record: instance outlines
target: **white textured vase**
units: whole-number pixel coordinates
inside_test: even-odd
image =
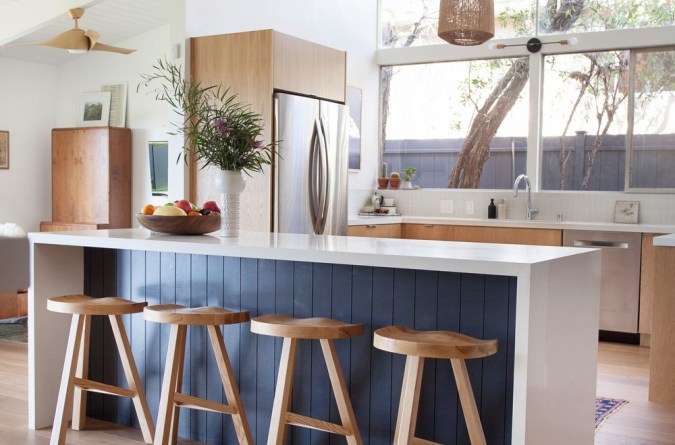
[[[221,236],[226,237],[235,237],[239,236],[240,218],[240,196],[245,187],[245,180],[242,171],[228,170],[220,170],[216,173],[215,180],[215,186],[219,199],[219,204],[221,211]]]

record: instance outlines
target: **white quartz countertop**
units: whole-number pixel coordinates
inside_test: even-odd
[[[561,222],[540,220],[530,220],[470,218],[423,217],[413,216],[350,216],[348,222],[350,226],[357,225],[388,224],[398,224],[402,223],[421,224],[453,225],[499,227],[533,228],[550,229],[565,229],[630,232],[675,234],[675,225],[629,224],[598,222],[585,222],[565,221]]]
[[[247,232],[242,232],[238,238],[222,238],[216,233],[198,236],[174,236],[157,234],[145,229],[90,230],[66,232],[45,232],[28,234],[31,245],[44,244],[138,250],[252,258],[415,269],[516,276],[528,272],[531,265],[576,255],[584,255],[597,249],[453,242],[378,238]]]

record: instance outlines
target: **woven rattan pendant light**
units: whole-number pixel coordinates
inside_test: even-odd
[[[494,37],[494,9],[493,0],[440,0],[440,5],[438,31],[438,36],[448,42],[455,45],[468,46],[478,45],[483,43]]]

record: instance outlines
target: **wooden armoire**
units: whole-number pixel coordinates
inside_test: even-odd
[[[84,127],[80,128],[52,129],[52,220],[41,222],[40,231],[56,231],[119,228],[131,227],[131,130],[126,128],[108,127]]]

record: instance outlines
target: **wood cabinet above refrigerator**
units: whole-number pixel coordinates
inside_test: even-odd
[[[345,103],[346,77],[346,52],[330,48],[271,30],[247,32],[191,38],[190,73],[193,79],[204,86],[219,85],[236,94],[238,101],[250,104],[252,110],[261,114],[265,123],[264,134],[266,143],[272,140],[273,94],[275,90],[316,97],[341,103]],[[271,168],[267,167],[263,173],[258,173],[246,178],[247,184],[241,199],[241,226],[247,230],[262,231],[271,231],[271,210],[272,176]],[[201,169],[200,165],[190,164],[190,200],[199,204],[207,200],[218,200],[213,191],[214,169]]]

